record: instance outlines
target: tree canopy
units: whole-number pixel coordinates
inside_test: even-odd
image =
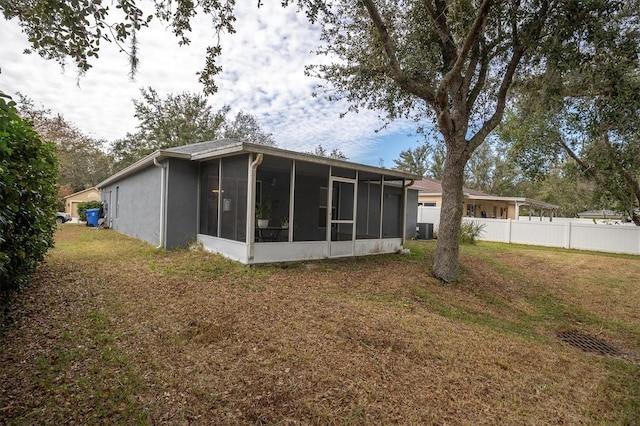
[[[239,111],[231,122],[226,119],[222,127],[222,136],[226,138],[235,139],[251,143],[271,146],[275,146],[276,144],[272,134],[264,132],[257,120],[253,115]]]
[[[636,224],[640,225],[640,100],[640,31],[637,24],[640,5],[636,1],[626,2],[611,2],[604,8],[595,3],[575,11],[587,23],[581,32],[551,40],[551,46],[556,55],[545,63],[545,75],[552,76],[544,81],[540,78],[529,80],[518,88],[518,94],[500,134],[511,146],[512,155],[528,176],[536,177],[566,162],[572,163],[583,179],[588,179],[596,185],[591,202],[606,208],[627,212]]]
[[[221,127],[224,122],[228,107],[224,107],[215,112],[208,102],[205,96],[201,94],[185,92],[177,94],[170,94],[163,98],[152,88],[141,88],[141,99],[134,99],[135,117],[140,121],[135,132],[126,134],[125,138],[115,141],[112,150],[116,163],[116,168],[122,168],[157,150],[216,139],[221,136]]]
[[[395,167],[402,170],[422,176],[427,176],[432,163],[433,148],[428,144],[423,144],[415,148],[402,151],[399,155],[399,158],[394,160]]]
[[[199,81],[203,84],[206,95],[218,91],[214,78],[222,69],[216,61],[222,50],[219,36],[222,32],[235,33],[235,0],[204,0],[199,2],[166,0],[115,0],[111,2],[76,0],[51,1],[47,0],[0,0],[0,9],[6,19],[17,19],[22,30],[28,36],[31,47],[26,53],[34,52],[47,59],[55,60],[64,67],[70,59],[82,75],[92,67],[92,61],[98,59],[103,43],[115,43],[129,58],[131,76],[135,75],[139,62],[137,33],[147,27],[152,19],[157,19],[174,33],[180,45],[189,45],[193,19],[199,14],[208,15],[213,34],[212,43],[204,52],[205,64],[199,75]],[[304,7],[306,15],[313,21],[320,10],[327,9],[324,0],[282,0],[281,4],[286,7],[292,2]],[[263,3],[258,1],[258,7]]]
[[[346,160],[348,159],[344,153],[340,149],[335,148],[330,151],[326,149],[320,144],[309,154],[341,160]]]
[[[237,139],[253,143],[273,146],[276,144],[272,134],[264,132],[255,117],[242,111],[238,112],[232,121],[227,118],[230,107],[224,106],[215,112],[204,95],[196,93],[184,92],[177,94],[170,94],[163,98],[153,88],[143,89],[141,91],[142,99],[134,99],[135,116],[139,121],[136,131],[113,143],[112,152],[116,162],[115,168],[121,169],[157,150],[212,140],[224,137]]]
[[[32,122],[34,130],[38,132],[43,140],[55,142],[56,155],[58,162],[58,177],[57,182],[60,188],[68,188],[67,192],[72,193],[94,186],[112,173],[112,159],[106,151],[106,141],[93,138],[84,133],[73,124],[67,121],[62,115],[53,113],[50,109],[36,106],[33,100],[20,94],[18,104],[20,115]]]

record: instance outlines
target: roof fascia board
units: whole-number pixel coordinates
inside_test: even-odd
[[[77,196],[86,192],[93,190],[97,190],[98,189],[94,186],[71,194],[64,197],[62,198],[65,199],[66,199]]]
[[[164,150],[159,150],[159,154],[158,160],[162,160],[166,158],[191,159],[191,154],[185,153],[181,153]]]
[[[536,200],[523,197],[513,197],[491,196],[487,196],[469,195],[465,194],[465,197],[470,200],[498,201],[510,201],[528,204],[528,205],[542,207],[552,209],[558,209],[561,207],[556,205]]]
[[[117,172],[108,178],[96,185],[97,188],[101,188],[121,179],[141,169],[145,168],[148,164],[153,162],[153,159],[160,156],[160,151],[156,151],[139,160],[131,165]]]
[[[525,202],[526,202],[533,206],[543,207],[549,209],[558,209],[561,207],[560,206],[532,199],[525,198]]]
[[[189,158],[194,161],[205,161],[211,159],[230,155],[244,151],[243,150],[242,143],[236,143],[238,144],[229,145],[219,148],[214,149],[199,153],[190,155]]]
[[[525,198],[521,197],[516,197],[494,196],[485,196],[475,195],[465,194],[465,197],[469,199],[484,200],[506,201],[512,201],[525,202],[526,200]]]
[[[119,180],[147,167],[153,164],[154,159],[161,161],[168,158],[190,159],[190,154],[178,153],[162,150],[157,150],[129,166],[123,169],[96,185],[96,190]]]
[[[195,154],[180,153],[164,150],[159,150],[152,153],[113,175],[96,185],[96,190],[128,176],[153,164],[154,159],[161,161],[167,158],[176,158],[195,161],[203,161],[244,152],[251,153],[258,153],[283,157],[289,159],[303,161],[368,172],[398,179],[420,179],[420,176],[406,172],[386,169],[325,157],[291,151],[273,147],[243,142],[239,142]]]

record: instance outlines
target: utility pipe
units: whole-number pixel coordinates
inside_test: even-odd
[[[164,243],[164,227],[165,216],[164,212],[165,210],[164,206],[165,202],[165,177],[166,169],[164,165],[157,161],[157,157],[154,157],[153,162],[155,166],[161,168],[161,178],[160,201],[160,212],[159,241],[159,245],[155,248],[162,248]]]
[[[248,260],[252,261],[254,257],[255,229],[255,207],[256,209],[255,200],[255,180],[257,167],[261,165],[264,158],[263,154],[259,153],[256,157],[254,161],[250,164],[248,180],[247,201],[247,205],[250,206],[249,215],[247,222],[247,226],[246,235],[248,235]]]
[[[402,188],[403,190],[403,204],[402,227],[402,231],[401,236],[402,234],[401,244],[404,246],[406,240],[406,236],[407,204],[407,193],[408,193],[407,189],[415,183],[415,179],[410,179],[409,183],[404,184]]]

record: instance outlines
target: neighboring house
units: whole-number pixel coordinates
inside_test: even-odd
[[[463,188],[463,216],[468,217],[508,219],[518,220],[520,217],[520,208],[526,206],[528,211],[528,215],[556,217],[559,206],[536,200],[522,197],[507,197],[490,195],[483,192],[466,188]],[[419,191],[418,200],[418,206],[438,207],[442,207],[442,187],[439,181],[428,178],[422,178],[422,180],[416,181],[413,186]]]
[[[91,201],[100,201],[101,197],[98,188],[92,187],[75,193],[67,196],[63,198],[65,206],[65,212],[70,214],[72,218],[76,219],[79,217],[78,210],[78,204],[82,202]]]
[[[183,246],[195,241],[200,242],[206,250],[217,252],[246,264],[301,260],[395,252],[403,247],[405,234],[412,238],[415,234],[417,215],[417,192],[409,187],[417,176],[411,174],[265,146],[224,139],[156,151],[100,183],[98,187],[101,191],[107,225],[116,230],[164,248]],[[256,203],[271,205],[268,228],[257,228]]]

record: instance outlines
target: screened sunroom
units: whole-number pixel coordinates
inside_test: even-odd
[[[410,188],[415,176],[407,173],[226,139],[157,151],[99,184],[106,207],[108,224],[115,229],[165,248],[182,246],[196,240],[206,249],[247,264],[291,261],[395,252],[403,247],[405,237],[415,237],[417,210],[417,191]]]
[[[405,213],[409,197],[407,193],[411,175],[363,166],[319,157],[256,146],[251,146],[258,151],[205,160],[200,163],[200,196],[198,241],[208,250],[221,253],[244,263],[258,263],[288,261],[393,252],[402,248],[406,229],[412,226]],[[409,219],[415,230],[415,218]]]

